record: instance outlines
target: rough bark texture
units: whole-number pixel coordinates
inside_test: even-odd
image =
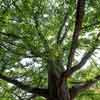
[[[67,91],[67,89],[64,83],[60,86],[59,83],[59,79],[55,73],[49,73],[49,81],[48,86],[49,92],[49,96],[48,100],[70,100],[67,98],[69,98],[67,94],[68,94]]]
[[[53,61],[48,61],[50,62],[49,63],[48,62],[49,66],[48,70],[49,68],[48,73],[48,99],[46,100],[71,100],[69,96],[69,94],[67,86],[65,83],[65,81],[60,84],[61,80],[61,75],[60,77],[61,73],[59,70],[59,68],[58,70],[54,68],[58,67],[56,68],[62,67],[61,66],[60,64],[57,64],[59,67],[56,66],[55,63],[51,62]],[[62,69],[63,71],[63,68]]]

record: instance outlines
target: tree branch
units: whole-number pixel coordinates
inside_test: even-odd
[[[57,44],[61,44],[66,36],[67,34],[67,29],[68,29],[66,24],[68,17],[67,9],[66,8],[67,4],[67,0],[64,1],[64,5],[65,9],[64,7],[65,12],[64,13],[64,17],[61,23],[62,23],[57,33]],[[62,35],[62,36],[61,37],[61,35]]]
[[[44,46],[47,52],[49,49],[48,41],[45,39],[45,37],[41,32],[39,28],[39,23],[37,17],[37,12],[34,17],[35,25],[35,27],[40,38],[43,43]]]
[[[96,37],[95,41],[93,41],[93,45],[91,49],[87,52],[86,52],[81,60],[78,64],[67,70],[63,72],[61,76],[63,80],[64,79],[65,79],[72,75],[72,74],[84,66],[84,65],[91,56],[95,50],[98,45],[99,37],[100,37],[100,33],[98,33],[97,35],[97,39]]]
[[[67,32],[67,26],[65,24],[67,20],[68,16],[66,12],[65,14],[62,25],[61,25],[57,34],[57,44],[60,44],[63,40],[65,37],[67,33],[66,30]],[[63,39],[59,39],[61,38],[62,31],[64,27],[65,25],[65,32],[62,38]]]
[[[68,27],[69,26],[65,25],[65,29],[63,34],[59,41],[60,45],[62,43],[66,36],[67,35]]]
[[[27,55],[23,52],[18,52],[15,50],[11,49],[11,47],[9,47],[2,43],[2,45],[0,42],[0,48],[5,49],[7,50],[5,51],[11,52],[13,54],[25,57],[41,57],[45,56],[44,53],[46,52],[40,52],[39,49],[38,51],[36,47],[35,49],[33,48],[28,49],[30,50],[32,55],[31,56],[29,55],[30,56]],[[14,44],[14,46],[18,46],[16,45]],[[8,41],[7,42],[8,44]],[[11,42],[11,44],[12,44],[12,43]],[[24,49],[25,49],[25,48],[24,47]]]
[[[13,84],[19,88],[20,88],[25,91],[35,94],[42,96],[47,98],[48,94],[48,90],[47,89],[39,88],[36,87],[36,88],[29,86],[31,85],[26,85],[21,82],[18,81],[12,78],[6,76],[0,73],[0,79],[1,79]]]
[[[70,89],[70,94],[72,98],[73,96],[73,98],[77,96],[79,92],[80,93],[82,91],[83,91],[89,88],[99,80],[100,80],[100,75],[98,75],[92,80],[87,81],[84,83],[75,85],[71,88]]]
[[[82,23],[84,14],[85,2],[85,0],[78,0],[77,2],[77,6],[76,17],[75,26],[73,35],[72,40],[71,46],[69,54],[68,59],[67,67],[70,68],[72,63],[75,52],[76,49],[78,45],[78,38],[82,27]]]

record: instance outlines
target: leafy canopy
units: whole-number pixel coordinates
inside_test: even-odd
[[[63,66],[67,67],[66,66],[68,59],[67,59],[69,54],[71,45],[73,32],[75,27],[75,23],[76,1],[74,0],[0,0],[0,73],[2,73],[7,76],[12,77],[17,80],[23,83],[33,85],[31,86],[38,87],[44,87],[44,88],[48,86],[48,66],[46,60],[47,62],[48,57],[53,59],[55,61],[62,59]],[[90,64],[85,68],[84,69],[77,72],[68,80],[70,88],[72,86],[74,82],[80,82],[80,81],[84,82],[87,80],[91,79],[100,73],[100,68],[99,70],[100,63],[98,63],[98,60],[100,60],[100,53],[98,53],[99,49],[99,41],[95,41],[100,30],[100,5],[100,1],[98,0],[86,0],[85,10],[85,14],[83,22],[82,30],[79,37],[78,48],[76,51],[74,60],[73,65],[77,64],[80,60],[80,56],[82,56],[84,52],[88,51],[89,50],[96,45],[97,50],[97,54],[96,55],[96,51],[89,60]],[[31,98],[32,94],[26,92],[7,82],[3,80],[0,80],[0,98],[3,100],[18,100],[29,100],[26,98]],[[96,89],[92,88],[89,90],[85,91],[78,96],[77,100],[90,100],[98,100],[100,99],[99,90],[100,86],[100,82],[98,82],[95,87],[95,88]],[[67,18],[65,25],[62,30],[59,30],[63,23],[64,18],[65,14]],[[57,36],[59,39],[59,34],[58,36],[59,31],[61,31],[62,32],[60,40],[58,40],[62,42],[57,44]],[[41,98],[36,98],[36,100],[41,100],[45,98],[39,97]],[[76,59],[79,58],[78,60]]]

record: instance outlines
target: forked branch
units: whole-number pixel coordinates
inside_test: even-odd
[[[76,18],[74,31],[73,35],[72,40],[70,51],[69,53],[67,67],[70,68],[71,67],[73,59],[75,52],[76,49],[78,45],[78,39],[82,26],[83,18],[84,14],[85,10],[84,12],[85,4],[85,0],[77,0],[77,5],[76,14]]]
[[[93,44],[92,49],[91,47],[89,51],[85,53],[80,62],[68,70],[64,71],[62,74],[62,78],[65,79],[72,75],[72,74],[84,66],[84,65],[87,61],[92,55],[98,45],[99,37],[100,37],[100,33],[99,32],[96,38],[94,42],[93,40]]]

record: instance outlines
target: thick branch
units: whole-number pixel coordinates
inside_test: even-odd
[[[26,85],[21,82],[18,81],[12,78],[6,76],[0,73],[0,79],[1,79],[13,84],[19,88],[20,88],[25,91],[35,94],[46,97],[48,96],[48,90],[47,89],[37,88],[31,87],[30,85]]]
[[[69,77],[71,75],[76,71],[83,67],[83,66],[91,56],[93,53],[95,49],[90,50],[89,52],[85,53],[83,57],[79,63],[73,67],[68,70],[67,70],[63,73],[65,78]]]
[[[77,96],[78,92],[79,94],[80,92],[85,90],[89,88],[99,80],[100,80],[100,75],[97,76],[92,80],[87,81],[84,83],[78,85],[78,84],[74,86],[70,89],[70,94],[72,98],[73,96],[73,98]]]
[[[78,64],[67,70],[63,72],[61,76],[63,80],[64,79],[65,79],[72,75],[72,74],[84,66],[84,65],[87,61],[92,55],[98,45],[99,37],[100,37],[100,33],[98,33],[97,35],[97,39],[96,37],[95,41],[93,41],[93,45],[91,49],[90,47],[90,50],[84,54],[83,58],[81,60]]]
[[[76,16],[75,27],[73,35],[72,40],[70,51],[69,53],[67,66],[68,68],[71,67],[71,66],[73,59],[75,51],[78,45],[78,38],[82,27],[82,23],[84,14],[85,2],[85,0],[78,0],[77,3],[77,7]]]

